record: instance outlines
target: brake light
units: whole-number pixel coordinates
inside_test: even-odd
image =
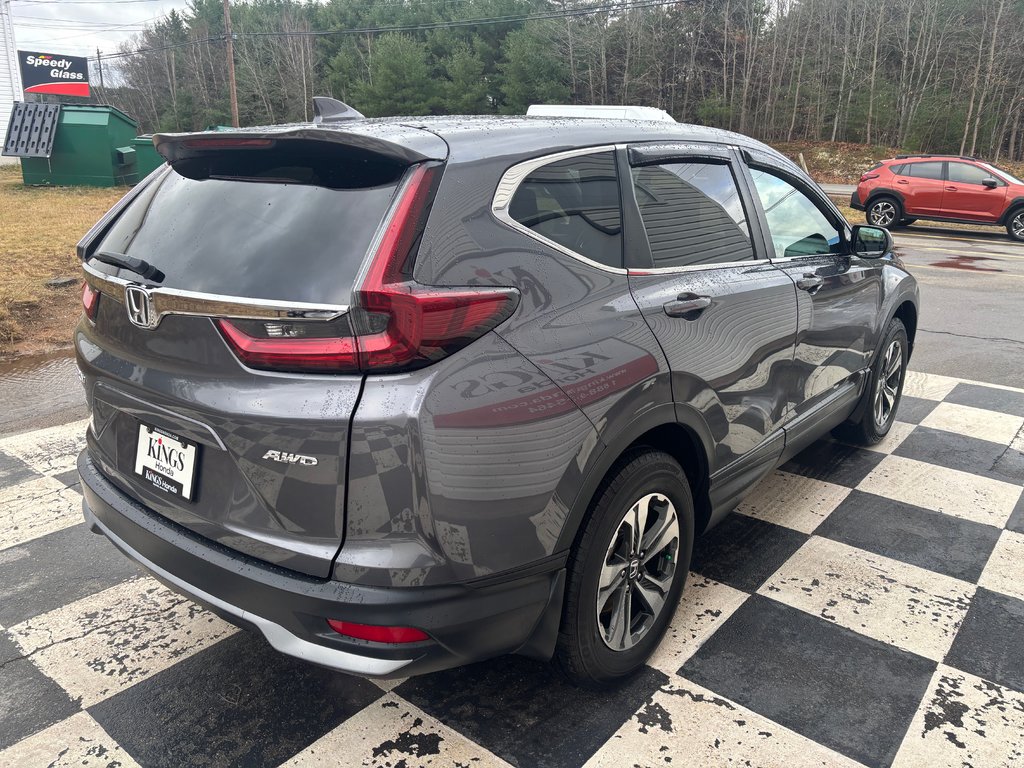
[[[253,138],[221,137],[208,137],[204,136],[185,140],[182,145],[190,149],[213,149],[268,148],[274,145],[274,140]]]
[[[98,309],[98,305],[100,297],[100,292],[96,290],[87,282],[83,282],[82,295],[82,303],[84,312],[87,318],[91,321],[95,321],[95,317]]]
[[[429,636],[421,630],[410,627],[400,627],[368,625],[330,619],[326,622],[335,632],[348,637],[382,643],[410,643],[428,640]]]
[[[335,337],[301,338],[302,329],[323,328],[323,323],[294,324],[301,332],[288,338],[266,338],[250,333],[236,321],[220,319],[216,323],[239,358],[250,367],[282,371],[338,373],[407,371],[417,369],[447,356],[480,337],[508,318],[518,303],[519,293],[512,287],[424,287],[405,273],[424,225],[438,168],[422,165],[416,168],[401,188],[400,195],[387,220],[359,285],[353,292],[353,305],[343,324],[344,331]]]
[[[864,173],[860,178],[860,182],[862,182],[875,179],[880,177],[880,174],[874,173]]]

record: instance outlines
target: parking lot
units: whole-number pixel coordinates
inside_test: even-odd
[[[896,232],[897,249],[921,284],[923,315],[901,407],[889,438],[870,451],[823,440],[773,474],[721,525],[699,542],[684,597],[666,639],[646,669],[616,691],[597,693],[571,688],[547,665],[510,657],[408,680],[373,682],[323,670],[277,655],[259,638],[238,630],[148,577],[82,524],[75,463],[85,426],[74,402],[76,381],[53,382],[63,413],[77,419],[54,427],[49,409],[24,407],[32,387],[18,385],[20,415],[0,444],[0,684],[0,765],[380,765],[384,766],[769,765],[998,766],[1024,761],[1024,314],[1024,250],[993,228],[991,235],[916,227]]]

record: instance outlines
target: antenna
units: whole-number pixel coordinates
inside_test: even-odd
[[[364,115],[345,103],[330,97],[314,96],[313,99],[315,116],[313,122],[318,124],[363,119]]]

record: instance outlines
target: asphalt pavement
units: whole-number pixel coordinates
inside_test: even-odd
[[[1010,241],[1004,230],[994,228],[989,232],[958,232],[925,225],[916,225],[893,231],[897,251],[921,286],[921,316],[911,367],[922,372],[965,378],[1009,386],[1024,387],[1024,245]]]

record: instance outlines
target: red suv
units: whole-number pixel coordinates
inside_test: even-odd
[[[866,219],[871,225],[889,227],[911,224],[918,219],[1004,226],[1012,239],[1024,242],[1024,182],[996,166],[968,157],[923,155],[917,156],[901,155],[874,165],[864,174],[851,198],[851,208],[866,211]]]

